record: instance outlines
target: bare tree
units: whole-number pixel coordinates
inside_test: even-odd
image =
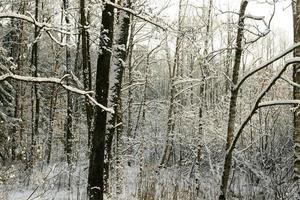
[[[92,141],[91,146],[90,159],[88,181],[88,196],[90,200],[103,200],[103,195],[105,190],[104,185],[104,178],[105,173],[104,171],[105,167],[104,163],[105,155],[105,143],[107,123],[106,125],[107,116],[106,113],[96,107],[95,111],[94,122],[94,128],[91,135],[91,139]],[[114,21],[114,7],[108,4],[104,4],[104,9],[102,12],[101,32],[100,45],[100,52],[98,56],[97,64],[96,85],[96,99],[101,105],[107,106],[108,102],[109,82],[109,75],[111,63],[111,54],[113,41]]]

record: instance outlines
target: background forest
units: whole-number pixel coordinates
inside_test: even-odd
[[[134,199],[143,200],[220,199],[245,200],[300,199],[300,118],[298,114],[300,99],[300,72],[298,68],[300,48],[300,0],[147,0],[0,0],[0,200],[67,199],[73,200]]]

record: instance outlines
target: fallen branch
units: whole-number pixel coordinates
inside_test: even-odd
[[[23,76],[17,75],[10,73],[8,73],[0,76],[0,82],[9,79],[13,79],[19,81],[29,82],[38,83],[49,83],[56,84],[61,86],[65,89],[69,91],[77,94],[82,95],[88,98],[94,105],[98,106],[102,109],[107,112],[114,113],[114,111],[112,108],[108,108],[97,102],[96,99],[90,95],[95,93],[92,91],[85,91],[69,85],[66,85],[63,80],[72,75],[70,75],[68,74],[63,76],[62,78],[58,78],[50,77],[51,78],[45,77],[39,77]]]

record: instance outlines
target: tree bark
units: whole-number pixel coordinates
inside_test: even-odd
[[[31,95],[32,111],[32,127],[31,144],[30,163],[30,167],[32,167],[33,166],[35,150],[36,146],[36,135],[38,134],[39,122],[40,106],[40,102],[38,86],[35,83],[32,87]],[[38,41],[37,41],[39,29],[38,26],[35,26],[34,34],[34,38],[35,40],[32,49],[31,65],[33,68],[33,75],[34,77],[38,77]],[[39,17],[39,0],[35,0],[35,20],[38,21]]]
[[[121,134],[123,130],[122,120],[122,116],[121,105],[121,91],[123,75],[127,53],[126,51],[127,47],[126,48],[129,32],[130,18],[130,14],[124,11],[119,11],[118,22],[115,35],[115,45],[113,49],[112,65],[110,71],[109,101],[109,105],[113,105],[114,113],[109,115],[108,126],[109,126],[105,149],[106,150],[105,167],[105,175],[104,181],[107,189],[109,187],[108,183],[109,177],[109,168],[112,157],[112,153],[111,152],[112,148],[113,138],[116,132],[119,137],[117,140],[120,146],[120,140]],[[131,2],[128,0],[124,4],[123,6],[130,9]]]
[[[88,198],[91,200],[103,200],[104,186],[104,170],[105,148],[106,124],[107,116],[106,112],[105,112],[99,108],[95,108],[94,124],[94,128],[92,132],[91,138],[92,144],[91,142],[90,162],[88,178]],[[108,4],[104,4],[104,8],[102,12],[101,32],[100,45],[100,52],[98,56],[97,64],[96,85],[96,101],[103,105],[107,106],[108,102],[109,80],[109,76],[111,60],[111,55],[113,38],[114,24],[114,7]]]
[[[300,110],[298,106],[294,114],[294,133],[293,137],[294,143],[294,181],[295,185],[298,189],[298,197],[300,197],[300,144]],[[293,7],[294,30],[294,41],[295,43],[300,42],[300,0],[295,0],[297,1],[293,2],[292,1]],[[296,64],[293,69],[293,81],[296,83],[300,84],[300,65]],[[294,87],[293,91],[293,95],[294,99],[299,100],[300,98],[300,88],[296,87]],[[300,50],[298,47],[294,52],[294,57],[299,57],[300,55]]]
[[[80,20],[82,40],[82,61],[83,79],[84,89],[87,90],[91,91],[92,89],[92,83],[91,66],[89,48],[89,32],[85,30],[88,22],[86,17],[85,8],[85,0],[80,0]],[[92,125],[93,109],[92,105],[89,102],[87,98],[86,97],[85,104],[86,113],[88,132],[88,146],[90,146],[91,138]]]
[[[238,30],[236,40],[236,45],[234,63],[232,77],[232,82],[235,86],[238,82],[242,52],[242,41],[244,33],[244,17],[246,8],[248,4],[248,0],[242,0],[240,8],[238,23]],[[229,109],[229,114],[227,131],[226,150],[227,151],[232,143],[234,130],[237,106],[238,90],[239,89],[233,89],[232,87],[231,91],[231,95]],[[224,163],[224,167],[221,181],[221,185],[220,189],[221,191],[221,195],[219,196],[219,200],[225,200],[226,198],[226,192],[227,190],[230,173],[231,167],[231,155],[230,153],[228,160],[226,157]]]
[[[134,42],[133,44],[134,34],[134,25],[131,21],[130,30],[128,53],[128,79],[129,83],[128,96],[128,110],[127,115],[128,119],[127,126],[127,135],[129,139],[132,137],[133,126],[132,121],[132,110],[133,100],[132,87],[131,87],[133,84],[133,70],[132,61]],[[131,17],[132,19],[132,16]]]
[[[73,99],[71,94],[70,91],[67,91],[67,104],[66,133],[66,150],[67,162],[70,167],[72,164],[72,144],[74,137],[72,131],[72,109]],[[69,13],[69,1],[67,0],[63,0],[63,7],[65,16],[66,28],[68,32],[70,29],[70,21],[68,11]],[[66,61],[65,59],[66,67],[66,73],[70,75],[71,69],[70,70],[71,65],[71,56],[69,46],[68,48],[68,45],[65,47],[66,55]],[[70,35],[67,35],[66,38],[66,44],[68,44],[70,43]],[[67,85],[69,84],[67,80]]]

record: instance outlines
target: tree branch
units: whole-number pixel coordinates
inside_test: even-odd
[[[163,31],[167,31],[167,28],[162,25],[158,23],[153,21],[153,19],[151,19],[145,16],[141,16],[140,14],[133,10],[114,3],[108,0],[105,0],[104,3],[112,6],[117,9],[125,11],[131,14],[136,17],[145,21],[163,30]],[[170,29],[172,27],[168,25],[167,25]]]
[[[252,70],[241,78],[241,79],[234,88],[234,90],[239,90],[239,89],[244,82],[250,77],[257,72],[265,68],[274,62],[278,60],[288,54],[295,50],[296,48],[300,47],[300,42],[298,43],[297,43],[292,46],[285,51],[274,57],[262,64],[258,67]]]
[[[260,103],[257,107],[257,108],[261,108],[270,106],[285,105],[291,105],[300,104],[300,100],[275,100],[273,101],[268,101]]]
[[[237,130],[232,143],[226,154],[227,157],[230,153],[231,155],[234,148],[244,128],[255,113],[258,108],[260,107],[264,107],[268,105],[267,103],[264,103],[260,104],[261,99],[262,99],[271,88],[281,76],[284,73],[288,66],[289,66],[292,64],[299,63],[300,61],[300,57],[294,57],[296,58],[289,59],[286,63],[284,67],[271,79],[269,83],[265,88],[258,96],[253,107],[252,107],[251,111],[248,115],[244,120],[240,126]],[[277,102],[277,103],[283,105],[284,102],[288,102],[286,101]],[[274,101],[273,100],[274,106],[276,102]],[[294,102],[292,103],[294,104],[296,103]],[[300,44],[298,43],[297,43],[298,45]],[[270,101],[269,103],[271,105]],[[290,103],[291,105],[291,102],[289,102]]]
[[[71,75],[68,75],[70,74],[65,75],[61,78],[57,78],[51,77],[50,78],[46,77],[39,77],[23,76],[17,75],[10,73],[8,73],[0,76],[0,82],[9,79],[13,79],[19,81],[27,82],[40,83],[50,83],[59,85],[63,87],[64,89],[77,94],[82,95],[88,98],[94,105],[98,106],[102,109],[107,112],[114,113],[114,111],[112,108],[108,108],[102,105],[95,100],[95,98],[94,98],[90,95],[95,93],[92,91],[86,91],[64,84],[64,79]]]

